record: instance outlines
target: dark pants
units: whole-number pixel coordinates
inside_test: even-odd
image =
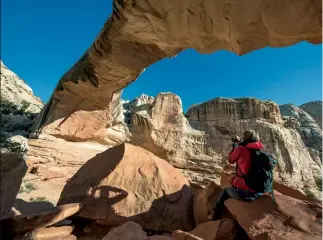
[[[217,220],[223,215],[224,209],[224,203],[227,199],[232,198],[242,201],[243,201],[247,202],[252,201],[262,196],[262,193],[256,193],[245,190],[240,189],[232,186],[228,186],[230,187],[224,189],[224,190],[218,199],[214,208],[213,207],[212,218],[213,220]]]

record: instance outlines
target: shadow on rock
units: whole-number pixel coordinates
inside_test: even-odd
[[[53,208],[54,206],[51,202],[45,201],[31,202],[27,202],[22,199],[17,198],[12,206],[17,210],[23,215],[34,214],[43,210]]]
[[[159,158],[150,152],[142,148],[128,144],[122,144],[97,155],[82,166],[79,170],[68,182],[65,186],[58,202],[58,205],[70,203],[82,203],[83,207],[77,215],[79,217],[93,220],[99,224],[109,226],[122,224],[128,221],[133,221],[138,223],[144,228],[159,231],[171,231],[179,229],[188,230],[193,229],[192,193],[188,182],[180,172],[164,160]]]

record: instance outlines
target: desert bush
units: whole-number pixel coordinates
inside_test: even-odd
[[[24,180],[20,187],[19,193],[25,193],[23,192],[30,193],[32,191],[36,190],[37,188],[33,183],[29,182],[26,182]]]
[[[22,154],[26,153],[27,149],[26,149],[19,143],[11,140],[7,138],[4,134],[0,133],[0,149],[5,149],[10,152],[20,153]]]
[[[28,200],[30,200],[30,202],[36,202],[45,201],[46,199],[46,197],[34,197],[36,198],[32,197]]]
[[[20,106],[15,103],[8,100],[0,99],[0,110],[2,114],[6,114],[23,115],[27,115],[29,112],[27,110],[29,107],[30,105],[31,104],[23,100],[20,104]]]

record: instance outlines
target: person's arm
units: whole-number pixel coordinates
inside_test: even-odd
[[[233,164],[237,162],[239,158],[240,148],[238,147],[234,147],[229,154],[228,158],[228,162],[231,164]]]

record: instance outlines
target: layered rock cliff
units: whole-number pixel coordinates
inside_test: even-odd
[[[18,76],[4,65],[1,59],[1,100],[6,100],[15,104],[21,106],[27,103],[26,111],[33,113],[39,113],[44,105],[40,98],[35,96],[32,89]]]
[[[308,187],[315,188],[315,183],[313,175],[317,175],[310,153],[304,144],[300,135],[296,129],[284,127],[278,105],[271,101],[262,101],[252,98],[231,99],[225,98],[219,98],[191,107],[184,117],[180,98],[172,93],[159,93],[152,104],[144,104],[133,109],[129,128],[132,135],[131,143],[141,146],[172,163],[176,167],[182,169],[183,173],[194,183],[202,184],[205,179],[217,180],[221,171],[226,167],[226,158],[231,146],[231,135],[241,135],[246,129],[255,129],[259,134],[265,146],[267,151],[275,155],[278,161],[278,167],[276,173],[276,178],[285,184],[296,188],[303,189]]]
[[[321,152],[322,152],[322,130],[314,119],[308,113],[301,109],[291,104],[279,105],[280,109],[281,115],[285,117],[284,119],[286,122],[287,126],[297,129],[301,136],[305,145],[309,148],[312,148]],[[293,124],[289,123],[293,122]]]
[[[32,89],[21,79],[13,72],[6,67],[1,60],[1,98],[0,102],[1,118],[1,151],[11,151],[18,152],[28,148],[27,138],[31,131],[32,126],[38,114],[41,110],[43,106],[43,102],[38,97],[34,96]]]
[[[297,107],[291,104],[285,104],[279,106],[282,115],[285,122],[285,126],[288,128],[296,129],[300,135],[306,147],[307,147],[312,159],[311,164],[313,175],[316,181],[320,182],[322,178],[322,139],[323,135],[321,129],[317,123],[308,113]]]
[[[322,101],[311,101],[313,102],[306,103],[299,106],[299,108],[303,110],[312,116],[312,117],[317,123],[320,127],[322,130]]]

